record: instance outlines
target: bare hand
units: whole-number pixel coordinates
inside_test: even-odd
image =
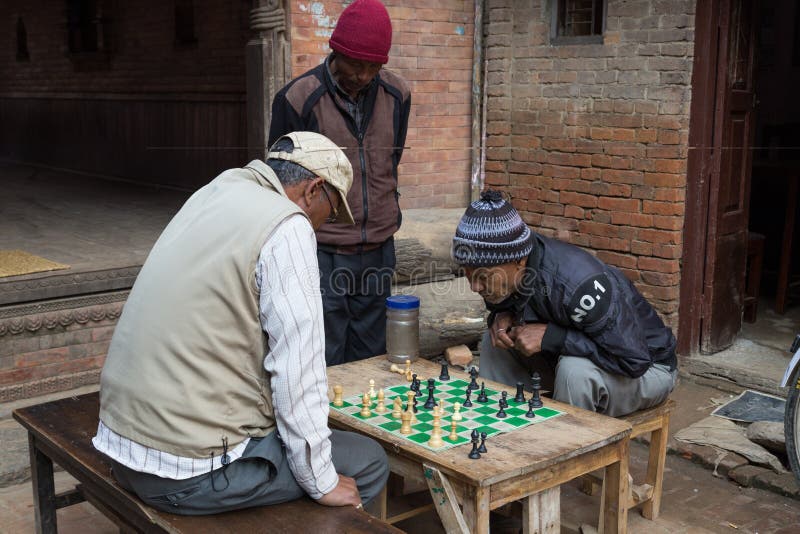
[[[513,323],[513,315],[509,312],[504,312],[496,314],[494,321],[489,329],[492,345],[497,348],[510,349],[514,347],[514,342],[508,335]]]
[[[513,341],[513,347],[519,352],[525,356],[531,356],[542,351],[541,344],[547,327],[547,323],[532,323],[521,326],[514,327],[512,331],[508,332],[509,336]]]
[[[358,507],[362,507],[361,499],[354,479],[340,474],[338,484],[334,489],[317,500],[318,503],[328,506],[342,506],[349,505]]]

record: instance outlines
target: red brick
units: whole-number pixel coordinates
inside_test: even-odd
[[[684,175],[678,174],[672,174],[661,172],[648,172],[644,174],[644,183],[658,187],[678,187],[685,184],[685,179]],[[672,160],[661,160],[664,161],[674,161]]]
[[[676,260],[663,259],[648,257],[638,257],[637,266],[644,271],[654,271],[662,273],[675,273],[679,272],[680,263]]]
[[[604,169],[602,172],[602,177],[605,181],[630,184],[639,184],[643,183],[644,173],[639,171],[608,169]]]
[[[644,256],[648,256],[652,255],[653,245],[649,243],[641,241],[631,241],[631,247],[630,252],[637,255]]]
[[[653,216],[647,214],[625,213],[612,212],[611,219],[612,224],[627,225],[641,227],[649,227],[653,226]]]
[[[596,207],[598,201],[597,197],[590,195],[567,191],[562,191],[559,195],[560,202],[566,205],[570,205],[589,208]]]
[[[598,198],[597,207],[604,209],[622,212],[637,213],[640,211],[640,201],[636,199],[605,197]]]
[[[637,261],[636,257],[620,253],[601,250],[597,252],[597,257],[606,263],[622,268],[633,269],[637,267]]]
[[[682,236],[681,232],[664,230],[650,229],[643,229],[645,228],[637,230],[637,236],[640,240],[652,243],[669,244],[682,244]]]

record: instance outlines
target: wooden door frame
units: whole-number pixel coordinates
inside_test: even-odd
[[[706,263],[707,231],[710,215],[710,177],[715,159],[710,148],[714,144],[715,124],[721,124],[722,112],[716,83],[719,65],[717,59],[721,38],[718,26],[719,0],[698,0],[696,5],[695,36],[692,81],[692,95],[688,144],[687,178],[680,291],[678,338],[678,352],[685,356],[699,351],[702,328],[704,291],[703,286]]]

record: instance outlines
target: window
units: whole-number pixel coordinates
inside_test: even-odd
[[[27,43],[27,31],[22,17],[18,17],[16,28],[17,48],[16,57],[17,61],[28,61],[30,58]]]
[[[103,2],[99,0],[67,0],[68,49],[71,54],[106,52],[110,49],[108,38],[109,28],[109,21],[103,11]]]
[[[196,45],[197,39],[195,34],[194,13],[193,0],[175,0],[174,8],[175,38],[175,45],[179,47],[184,47]]]
[[[605,0],[554,0],[552,8],[551,39],[551,44],[579,44],[602,43],[605,19]]]

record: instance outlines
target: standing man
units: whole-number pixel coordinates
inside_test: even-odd
[[[542,374],[545,382],[553,381],[553,399],[612,416],[620,416],[664,402],[674,387],[677,376],[676,340],[654,309],[623,274],[580,248],[531,232],[514,208],[495,191],[488,191],[468,207],[458,226],[453,242],[453,258],[464,268],[473,290],[482,296],[491,312],[487,321],[489,328],[482,341],[480,355],[480,375],[505,384],[526,383],[533,370]]]
[[[361,506],[379,494],[389,474],[384,450],[369,437],[328,429],[328,395],[314,230],[327,220],[353,224],[345,197],[352,181],[352,166],[338,147],[317,133],[296,132],[277,140],[265,163],[254,159],[246,168],[227,170],[191,196],[158,238],[138,276],[116,328],[101,376],[100,421],[93,445],[112,460],[113,474],[120,484],[157,509],[185,515],[207,514],[290,501],[306,494],[326,506]]]
[[[406,137],[411,100],[408,84],[402,77],[381,68],[387,62],[392,36],[392,26],[387,10],[379,0],[356,0],[343,11],[329,42],[332,52],[322,64],[293,80],[274,97],[269,135],[270,143],[285,133],[296,130],[316,131],[325,135],[344,150],[354,169],[354,181],[347,200],[353,211],[355,226],[337,223],[324,225],[317,232],[319,264],[325,316],[326,360],[328,365],[335,365],[384,353],[386,349],[385,300],[390,294],[395,258],[393,235],[400,228],[401,216],[398,199],[398,168]]]

